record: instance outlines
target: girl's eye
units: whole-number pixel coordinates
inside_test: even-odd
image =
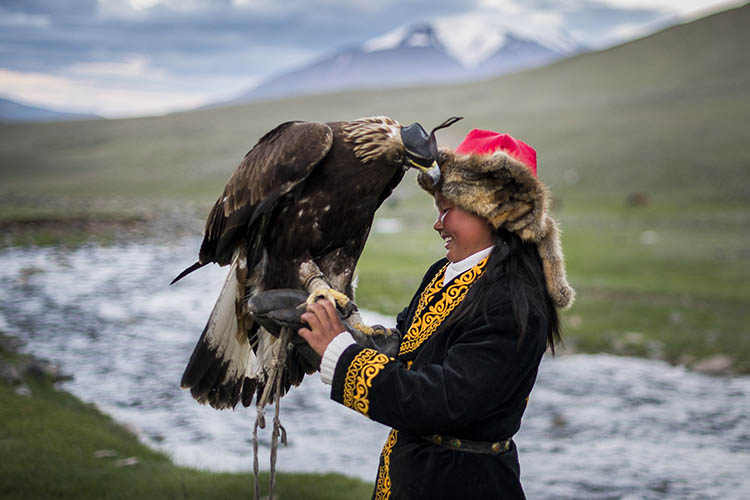
[[[444,208],[439,211],[439,216],[441,223],[443,222],[450,208]]]

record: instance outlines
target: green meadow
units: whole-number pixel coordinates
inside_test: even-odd
[[[68,394],[55,389],[52,377],[27,368],[29,360],[8,347],[8,338],[0,335],[0,368],[14,367],[19,375],[13,384],[0,376],[0,499],[167,499],[173,498],[202,499],[251,498],[254,487],[252,473],[215,473],[174,466],[167,455],[153,451],[139,442],[136,436],[93,407],[85,404]],[[341,500],[368,498],[371,492],[371,484],[337,474],[279,474],[276,480],[275,499]],[[263,494],[267,494],[268,474],[263,472],[260,479]]]
[[[689,366],[720,353],[732,358],[728,373],[750,373],[750,331],[746,320],[750,297],[750,160],[747,120],[750,104],[750,6],[746,5],[606,50],[585,54],[545,67],[485,81],[458,85],[362,91],[288,99],[134,119],[0,125],[0,219],[5,245],[70,243],[97,237],[103,241],[138,236],[156,226],[159,234],[201,234],[203,218],[241,158],[265,131],[289,119],[329,121],[386,113],[404,123],[419,121],[428,129],[452,115],[465,116],[465,120],[437,134],[441,144],[454,147],[471,127],[509,132],[538,149],[540,177],[553,191],[553,214],[561,221],[568,275],[578,294],[577,303],[564,314],[566,350],[650,356]],[[376,218],[398,220],[403,232],[392,234],[373,231],[359,266],[358,303],[365,308],[393,314],[405,305],[428,265],[443,253],[441,240],[430,230],[435,210],[410,173]]]

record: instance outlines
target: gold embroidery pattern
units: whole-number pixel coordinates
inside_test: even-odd
[[[436,294],[444,289],[439,284],[442,280],[447,265],[435,276],[421,296],[413,321],[402,342],[399,349],[399,355],[415,351],[423,342],[427,340],[448,315],[460,304],[471,286],[483,272],[488,258],[486,257],[473,267],[459,276],[444,290],[442,295],[433,305],[427,306],[432,301]],[[426,311],[422,312],[425,307],[427,307]]]
[[[368,394],[371,387],[373,378],[384,368],[389,359],[386,355],[379,353],[372,349],[365,349],[358,353],[350,364],[346,372],[343,394],[343,404],[363,414],[368,417],[369,405]]]
[[[420,299],[414,315],[414,320],[402,342],[399,351],[401,355],[404,348],[404,343],[410,340],[410,335],[408,334],[415,332],[415,326],[417,323],[421,323],[421,314],[426,304],[430,302],[436,294],[442,290],[442,285],[443,277],[448,266],[447,263],[433,278],[425,289],[420,297]],[[414,350],[410,348],[407,352]]]
[[[389,499],[391,492],[391,483],[389,470],[390,462],[390,456],[392,449],[396,443],[397,439],[398,431],[393,428],[390,432],[386,442],[382,451],[383,463],[379,470],[376,486],[375,496],[375,500],[385,500]]]

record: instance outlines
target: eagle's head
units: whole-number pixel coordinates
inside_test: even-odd
[[[401,138],[404,148],[407,166],[416,168],[428,175],[435,186],[440,180],[440,170],[438,164],[438,150],[435,132],[440,129],[451,125],[462,118],[460,117],[452,117],[434,128],[428,135],[422,126],[416,122],[401,129]]]

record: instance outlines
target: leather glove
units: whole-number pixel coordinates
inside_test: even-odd
[[[306,311],[307,292],[297,289],[275,289],[258,293],[249,299],[248,308],[254,319],[271,334],[278,337],[282,327],[290,328],[293,332],[292,342],[297,348],[301,344],[314,354],[317,359],[316,367],[320,365],[320,359],[296,332],[305,325],[300,320],[300,315]],[[346,321],[357,308],[354,302],[350,301],[343,310],[337,306],[337,310],[342,321],[357,343],[366,347],[372,348],[392,357],[396,357],[402,336],[398,330],[377,325],[369,327],[373,332],[365,332],[350,325]]]

